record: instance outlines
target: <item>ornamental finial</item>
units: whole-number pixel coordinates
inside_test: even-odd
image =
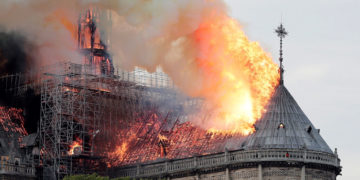
[[[282,22],[275,31],[280,39],[280,55],[279,59],[280,63],[280,85],[283,85],[283,75],[284,71],[282,63],[283,62],[283,58],[282,43],[282,39],[288,34],[282,24]]]

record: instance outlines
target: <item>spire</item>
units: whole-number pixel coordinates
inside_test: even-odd
[[[279,59],[280,63],[280,85],[283,85],[283,75],[284,71],[282,63],[283,61],[283,59],[282,54],[283,56],[282,47],[282,39],[288,34],[282,24],[282,22],[275,31],[280,39],[280,55]]]

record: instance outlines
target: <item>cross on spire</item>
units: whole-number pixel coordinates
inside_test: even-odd
[[[280,39],[280,55],[279,59],[280,63],[280,85],[283,85],[283,75],[284,71],[282,63],[283,61],[283,56],[282,58],[283,53],[282,48],[282,39],[288,34],[284,27],[283,28],[282,22],[275,31]]]

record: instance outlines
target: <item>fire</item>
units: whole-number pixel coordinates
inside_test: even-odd
[[[156,110],[137,114],[137,118],[132,122],[125,122],[119,126],[123,127],[123,129],[119,129],[116,137],[112,140],[108,142],[111,149],[108,151],[104,151],[103,156],[107,157],[106,162],[109,167],[130,164],[138,162],[143,162],[152,161],[161,158],[184,158],[196,154],[207,154],[220,152],[224,151],[225,146],[230,149],[237,148],[241,146],[243,136],[239,135],[213,133],[196,126],[190,122],[183,122],[185,123],[175,122],[169,127],[169,120]],[[115,143],[115,147],[111,143]],[[227,146],[231,144],[233,146]]]
[[[174,123],[170,129],[166,128],[167,119],[155,110],[150,112],[142,112],[131,121],[119,122],[125,129],[119,129],[111,142],[103,142],[108,149],[102,154],[108,157],[108,166],[128,164],[136,162],[149,161],[166,156],[166,158],[180,158],[195,154],[205,154],[223,151],[229,140],[235,143],[245,135],[255,132],[254,124],[266,110],[265,107],[279,81],[279,68],[257,42],[251,42],[246,36],[237,21],[222,13],[216,13],[207,18],[204,18],[198,27],[187,36],[191,41],[196,53],[195,64],[202,77],[202,82],[199,86],[199,90],[190,95],[201,97],[205,99],[205,105],[200,114],[191,122]],[[79,49],[84,50],[106,50],[105,46],[100,39],[100,34],[98,29],[91,33],[91,27],[96,27],[96,13],[95,9],[90,9],[79,22],[82,30],[78,37]],[[101,56],[96,56],[90,59],[85,58],[85,64],[94,64],[99,68],[104,61],[109,72],[111,61]],[[69,147],[69,155],[77,155],[83,149],[81,140],[77,139]],[[64,18],[60,17],[61,22],[71,32],[75,31]],[[109,90],[100,88],[99,91],[112,92]],[[233,144],[237,148],[241,146]],[[99,74],[102,69],[98,68]]]
[[[18,134],[22,137],[23,136],[29,135],[24,127],[24,124],[25,120],[23,116],[23,110],[21,109],[13,108],[9,108],[2,106],[0,106],[0,129],[1,127],[4,131],[16,134]]]
[[[254,130],[253,124],[259,119],[265,110],[265,106],[274,91],[279,79],[278,67],[272,60],[268,54],[260,47],[259,43],[249,41],[237,21],[225,15],[220,15],[215,18],[210,18],[204,21],[193,34],[193,38],[199,53],[196,61],[199,69],[203,72],[204,80],[203,87],[198,94],[205,97],[208,101],[208,105],[203,113],[208,115],[210,112],[210,118],[202,121],[201,124],[205,124],[209,132],[230,133],[239,133],[245,135],[251,134]]]
[[[225,15],[221,15],[203,21],[199,27],[189,36],[193,41],[197,53],[196,64],[198,69],[202,72],[203,82],[199,85],[201,90],[191,95],[205,98],[205,104],[199,116],[195,116],[194,121],[185,122],[180,119],[173,123],[169,120],[156,110],[138,112],[131,121],[122,121],[120,126],[125,128],[118,130],[115,139],[108,143],[109,150],[103,154],[108,157],[108,166],[126,165],[131,163],[152,161],[161,158],[182,158],[191,156],[195,154],[207,154],[221,152],[226,148],[234,150],[240,148],[244,136],[255,132],[254,124],[262,115],[266,111],[265,107],[279,82],[279,68],[265,51],[260,47],[259,43],[249,41],[237,21]],[[114,147],[111,142],[115,143]]]
[[[205,17],[198,27],[187,36],[193,43],[196,54],[196,67],[201,74],[202,84],[197,92],[191,92],[191,95],[198,96],[205,98],[207,102],[205,107],[201,113],[204,116],[199,116],[195,122],[210,132],[223,133],[239,133],[245,135],[254,132],[253,124],[259,119],[265,110],[265,106],[272,94],[279,80],[278,66],[273,62],[271,58],[260,46],[258,42],[251,42],[246,36],[238,22],[227,15],[223,12],[217,13],[215,12],[207,17]],[[96,9],[92,8],[85,12],[80,20],[82,30],[78,40],[80,49],[87,49],[91,48],[100,49],[105,49],[104,43],[102,45],[98,28],[94,29],[97,30],[92,34],[89,27],[98,23],[98,13]],[[96,64],[97,69],[97,73],[101,74],[101,67],[102,62],[106,62],[105,70],[109,73],[111,69],[109,59],[95,56],[92,60],[87,59],[89,64]],[[75,31],[67,20],[59,12],[55,13],[65,27],[71,32]],[[94,42],[92,45],[91,40],[92,38]]]
[[[158,136],[159,140],[164,141],[169,139],[165,136],[160,134]]]
[[[81,154],[82,150],[82,140],[78,138],[77,137],[76,141],[72,141],[74,142],[70,145],[69,149],[70,148],[69,152],[68,150],[68,155],[77,155]]]
[[[76,29],[76,24],[72,21],[70,19],[64,11],[60,9],[58,9],[51,14],[50,14],[46,17],[44,22],[44,26],[47,26],[51,24],[57,24],[52,22],[59,22],[59,25],[62,25],[71,35],[75,40],[77,33],[76,34],[77,27]],[[61,28],[59,27],[54,27],[57,28]]]
[[[108,154],[109,157],[114,157],[112,158],[120,159],[122,160],[125,156],[127,154],[125,154],[128,148],[128,144],[126,141],[122,143],[123,144],[117,146],[115,151]]]

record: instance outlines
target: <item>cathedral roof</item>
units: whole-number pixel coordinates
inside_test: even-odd
[[[276,148],[289,149],[305,149],[318,151],[332,153],[332,151],[320,135],[319,130],[315,128],[284,85],[281,82],[276,89],[272,97],[267,106],[267,110],[259,121],[255,125],[256,132],[249,136],[243,145],[244,149],[272,149]]]

